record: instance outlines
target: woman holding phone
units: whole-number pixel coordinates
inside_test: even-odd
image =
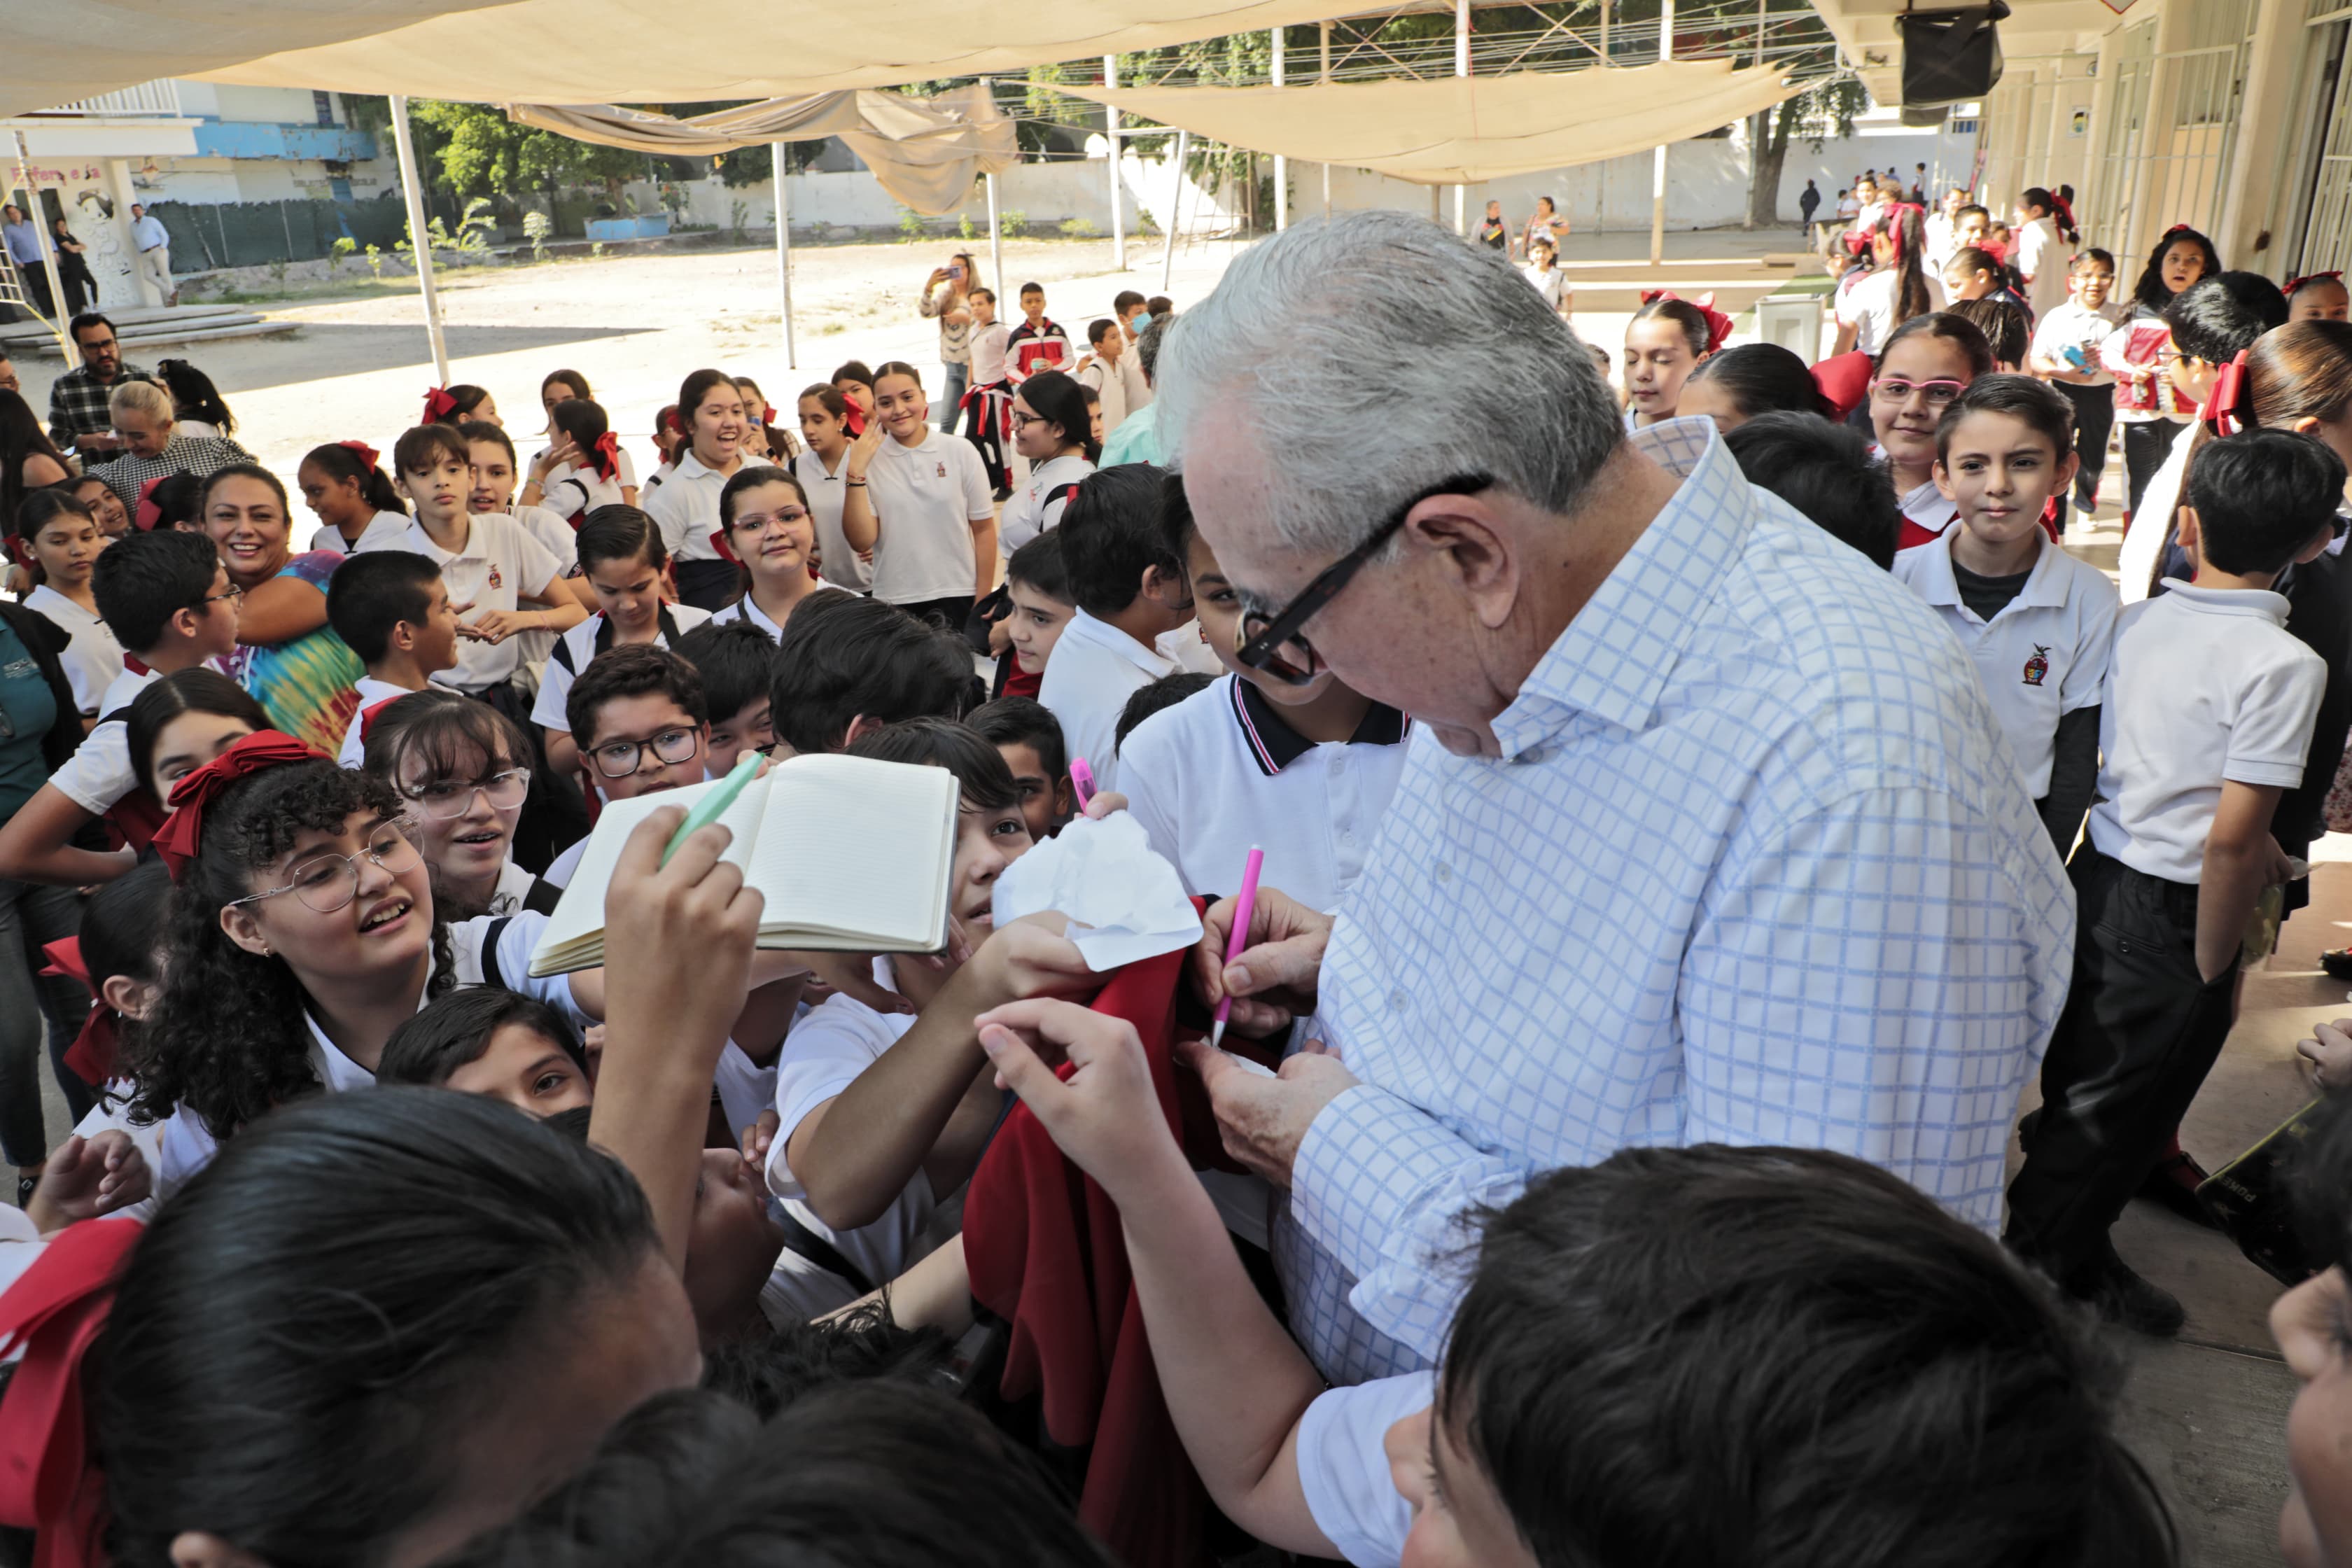
[[[971,253],[957,253],[947,266],[934,268],[925,285],[919,309],[922,316],[940,322],[940,357],[945,371],[940,405],[940,429],[951,431],[970,382],[971,316],[968,294],[976,285],[976,266]]]

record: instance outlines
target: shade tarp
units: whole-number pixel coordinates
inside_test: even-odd
[[[135,71],[106,71],[110,87],[163,75],[199,75],[215,81],[496,102],[521,100],[573,104],[751,100],[994,73],[1315,21],[1330,13],[1330,0],[1031,0],[1022,4],[975,4],[971,0],[874,0],[846,7],[833,0],[708,0],[676,8],[634,0],[19,0],[20,8],[58,14],[42,30],[58,40],[79,35],[74,73],[87,74],[132,38],[143,63]],[[153,36],[203,37],[202,18],[262,11],[363,10],[382,19],[355,18],[339,40],[291,37],[227,60],[175,61]],[[93,25],[85,17],[94,4],[123,14],[118,26]],[[20,71],[0,48],[0,82],[14,83]],[[54,91],[46,103],[81,94]]]
[[[919,213],[939,215],[957,208],[980,175],[1009,170],[1019,159],[1015,126],[997,110],[987,89],[976,83],[926,100],[873,89],[774,99],[682,120],[614,105],[509,104],[506,112],[514,121],[581,140],[670,156],[716,155],[741,146],[839,137],[865,163],[892,198]]]
[[[1727,59],[1579,70],[1270,87],[1093,87],[1056,84],[1056,89],[1237,147],[1307,162],[1360,167],[1423,184],[1466,184],[1601,161],[1704,134],[1776,104],[1803,89],[1774,67],[1737,68]]]

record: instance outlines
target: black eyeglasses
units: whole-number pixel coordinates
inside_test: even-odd
[[[597,771],[606,778],[624,778],[640,770],[644,752],[651,752],[660,763],[673,765],[685,763],[696,755],[701,745],[700,732],[695,730],[667,730],[645,741],[617,740],[600,743],[592,749],[591,755]]]
[[[1305,625],[1341,592],[1356,573],[1402,528],[1410,513],[1422,502],[1437,496],[1475,494],[1491,488],[1495,481],[1486,475],[1467,474],[1454,477],[1417,491],[1353,549],[1328,566],[1273,617],[1245,612],[1240,624],[1239,661],[1290,685],[1308,684],[1321,668],[1318,657],[1300,633]],[[1297,658],[1286,657],[1286,650],[1295,651]]]

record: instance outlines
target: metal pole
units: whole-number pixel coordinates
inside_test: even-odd
[[[1328,86],[1331,79],[1331,60],[1330,57],[1331,24],[1328,19],[1319,23],[1320,78],[1322,84]],[[1331,215],[1330,165],[1327,162],[1321,167],[1322,204],[1323,216],[1328,219]]]
[[[985,183],[992,254],[992,285],[1002,301],[1006,287],[1002,253],[1002,240],[996,174],[991,173],[985,175]]]
[[[1163,258],[1161,294],[1167,294],[1170,288],[1180,223],[1181,195],[1184,184],[1184,172],[1189,152],[1189,131],[1181,129],[1173,162],[1171,198]]]
[[[450,383],[449,363],[440,318],[422,188],[407,113],[408,99],[394,94],[389,102],[412,244],[412,253],[416,265],[427,334],[438,384],[446,386]]]
[[[1286,228],[1288,220],[1287,158],[1277,153],[1273,158],[1273,177],[1276,228],[1278,233]],[[1286,84],[1286,47],[1285,29],[1278,26],[1271,30],[1271,79],[1273,87],[1279,88]]]
[[[63,359],[70,370],[78,358],[67,328],[66,297],[55,250],[53,237],[33,175],[26,142],[21,131],[15,133],[20,174],[31,209],[26,216],[36,231],[50,290],[51,318],[47,323],[58,339]]]
[[[1662,263],[1666,203],[1667,145],[1661,143],[1654,150],[1650,263],[1654,266]],[[1661,63],[1671,62],[1675,0],[1663,0],[1659,33],[1659,59]]]
[[[1109,195],[1114,247],[1114,269],[1124,272],[1128,268],[1127,241],[1123,215],[1122,142],[1120,133],[1119,113],[1115,106],[1106,105],[1107,142],[1109,164]],[[1107,53],[1103,58],[1105,87],[1115,89],[1118,86],[1117,56]]]
[[[779,140],[771,143],[773,181],[773,196],[782,332],[788,368],[797,368],[791,288],[791,244],[789,235],[789,205],[786,156],[787,143]]]
[[[1455,0],[1455,76],[1465,79],[1470,76],[1470,0]],[[1457,184],[1454,188],[1454,225],[1458,236],[1467,237],[1466,200],[1466,184]]]

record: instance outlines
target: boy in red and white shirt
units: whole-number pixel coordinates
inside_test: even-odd
[[[1007,377],[1015,389],[1039,371],[1067,368],[1075,358],[1065,331],[1045,316],[1045,295],[1042,285],[1034,282],[1022,287],[1019,299],[1025,318],[1007,337]]]

